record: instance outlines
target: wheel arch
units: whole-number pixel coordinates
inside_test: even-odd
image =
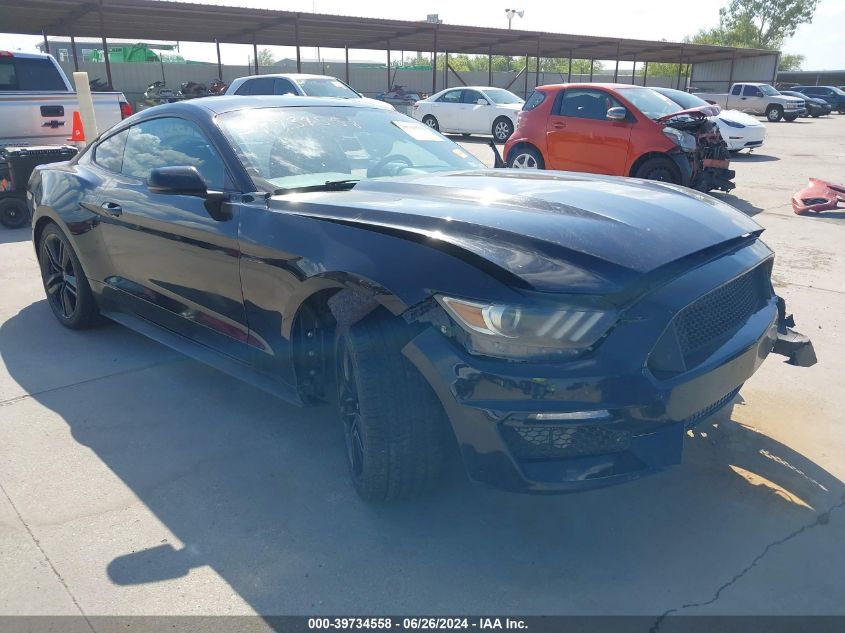
[[[631,167],[627,176],[634,177],[640,166],[648,160],[655,158],[659,158],[667,160],[674,165],[674,161],[664,152],[656,151],[648,151],[639,156],[631,165]]]
[[[535,144],[526,140],[521,140],[514,143],[507,152],[507,155],[503,157],[506,163],[510,161],[510,157],[516,152],[523,149],[528,148],[532,149],[540,154],[544,161],[546,160],[545,156],[541,149]]]

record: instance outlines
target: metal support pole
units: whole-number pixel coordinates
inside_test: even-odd
[[[567,78],[567,82],[571,82],[572,68],[572,52],[571,48],[569,52],[568,69]]]
[[[255,68],[255,73],[256,75],[260,74],[259,67],[258,52],[256,40],[254,33],[253,35],[252,41],[253,47],[253,51],[254,55],[253,56]]]
[[[297,72],[300,73],[302,72],[301,67],[301,53],[299,33],[299,14],[296,12],[294,22],[295,37],[296,57],[296,62]]]
[[[348,85],[349,81],[349,50],[348,46],[345,46],[345,81]]]
[[[101,38],[104,54],[107,79],[109,90],[113,90],[113,85],[107,40],[106,38],[102,5],[102,0],[99,1],[99,19]]]
[[[434,32],[433,44],[432,61],[432,94],[437,93],[436,86],[436,66],[437,44],[437,36],[438,30],[435,25]]]
[[[645,87],[647,83],[648,66],[648,62],[646,61],[644,66],[644,70],[643,85]]]
[[[535,80],[534,84],[535,88],[540,84],[540,64],[541,42],[539,37],[537,41],[536,64]]]
[[[390,44],[390,40],[387,40],[386,46],[387,48],[387,92],[391,91],[391,57]]]
[[[70,37],[70,41],[72,52],[74,65],[74,69],[77,73],[79,71],[79,67],[78,56],[76,46],[75,38],[72,34]]]
[[[493,80],[492,57],[492,46],[488,50],[488,85],[491,86],[493,85]]]
[[[632,85],[635,84],[636,70],[636,65],[637,63],[635,59],[633,63],[632,74],[632,79],[631,81]]]
[[[449,55],[448,51],[444,51],[444,64],[443,87],[444,90],[448,88],[448,75],[449,59]]]
[[[617,82],[618,80],[619,58],[620,54],[620,43],[617,43],[617,47],[616,62],[614,76],[614,82]]]
[[[781,53],[779,51],[776,55],[776,62],[774,66],[773,78],[772,83],[773,87],[777,82],[778,72],[778,69],[781,57]]]
[[[596,60],[592,59],[590,61],[590,67],[589,82],[592,83],[593,81],[594,61]]]
[[[222,82],[222,64],[220,46],[219,41],[215,38],[216,53],[217,59],[218,75],[218,79]]]
[[[523,97],[527,99],[528,95],[528,85],[529,63],[529,57],[526,53],[525,60],[525,66],[524,89],[524,93]]]
[[[735,59],[736,55],[735,50],[732,55],[729,74],[729,78],[727,91],[730,91],[733,85],[734,67]]]
[[[50,54],[50,50],[49,43],[46,33],[43,29],[42,33],[44,48],[44,53],[49,54]]]
[[[678,66],[677,85],[677,89],[681,91],[681,84],[680,86],[683,62],[684,56],[684,46],[682,45],[681,49],[681,53],[680,62]]]

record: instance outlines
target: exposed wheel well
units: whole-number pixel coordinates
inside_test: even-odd
[[[673,160],[661,152],[649,152],[637,158],[635,162],[633,163],[629,172],[629,176],[634,177],[643,163],[653,158],[657,158],[666,159],[674,164]]]
[[[48,224],[55,223],[50,217],[46,216],[39,218],[33,230],[33,240],[36,247],[37,248],[40,242],[41,236],[44,230]]]

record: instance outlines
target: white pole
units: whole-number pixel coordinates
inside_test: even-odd
[[[79,106],[79,110],[84,129],[86,146],[92,142],[98,135],[98,129],[96,121],[92,96],[87,72],[74,72],[73,77]]]

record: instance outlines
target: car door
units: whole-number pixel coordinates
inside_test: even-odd
[[[632,124],[631,120],[617,121],[607,119],[607,111],[612,107],[624,107],[617,99],[604,90],[591,88],[571,88],[558,93],[547,123],[547,148],[548,157],[547,168],[615,175],[624,175]]]
[[[476,90],[470,89],[463,89],[461,99],[461,108],[459,112],[459,119],[460,131],[477,133],[484,132],[489,133],[492,126],[492,119],[488,125],[489,114],[494,108],[482,93]],[[483,100],[487,103],[483,105],[479,105],[479,100]]]
[[[154,193],[147,188],[146,181],[152,169],[170,166],[195,166],[210,189],[234,192],[232,180],[220,151],[197,124],[186,119],[167,116],[143,121],[127,130],[120,173],[113,173],[99,190],[95,208],[102,214],[102,235],[110,260],[111,273],[105,280],[108,296],[124,310],[225,354],[242,359],[251,358],[246,345],[249,334],[242,297],[239,270],[238,218],[240,209],[239,202],[223,203],[232,216],[222,221],[212,218],[203,197]]]
[[[453,89],[444,93],[433,102],[432,107],[432,113],[437,119],[440,129],[444,131],[459,131],[459,114],[461,106],[462,89]]]
[[[742,91],[742,95],[740,98],[741,110],[756,113],[764,113],[766,110],[766,105],[764,102],[764,96],[759,87],[751,85],[745,85]]]

